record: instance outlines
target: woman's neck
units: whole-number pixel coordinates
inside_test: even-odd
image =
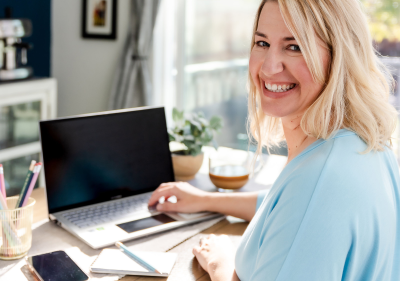
[[[302,115],[298,115],[298,116],[282,118],[282,124],[288,149],[288,159],[287,163],[288,163],[303,151],[307,147],[316,140],[316,138],[308,136],[302,129],[300,125],[300,120],[301,122]]]

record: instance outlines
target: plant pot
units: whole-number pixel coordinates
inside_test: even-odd
[[[204,156],[204,152],[196,156],[186,155],[180,155],[172,153],[171,155],[172,159],[174,173],[175,175],[175,179],[178,181],[188,181],[194,178],[196,174],[200,169],[202,165]]]

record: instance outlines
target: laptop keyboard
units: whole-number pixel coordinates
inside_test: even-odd
[[[113,201],[99,205],[98,205],[77,210],[70,211],[61,215],[65,218],[70,222],[80,228],[92,227],[97,225],[135,216],[148,210],[147,203],[152,193],[150,193],[116,201]]]

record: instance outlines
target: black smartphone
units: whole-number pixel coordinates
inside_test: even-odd
[[[69,256],[63,251],[56,251],[49,253],[28,257],[27,256],[26,261],[31,271],[34,272],[41,281],[85,281],[90,279]]]

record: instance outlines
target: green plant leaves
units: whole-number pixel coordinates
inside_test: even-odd
[[[189,113],[185,114],[184,112],[174,108],[172,112],[172,117],[175,123],[175,127],[168,130],[169,137],[170,141],[174,141],[182,143],[189,149],[183,152],[186,155],[190,155],[195,156],[201,153],[201,149],[203,145],[208,145],[212,140],[215,147],[216,145],[215,139],[213,142],[214,134],[220,130],[223,126],[221,117],[217,116],[212,116],[209,122],[201,112],[197,113]]]
[[[172,117],[174,121],[174,122],[178,122],[182,120],[184,116],[184,112],[182,111],[177,110],[179,109],[173,108]]]
[[[218,116],[213,116],[212,118],[211,116],[210,123],[210,128],[211,128],[216,131],[219,131],[222,127],[222,119]]]

